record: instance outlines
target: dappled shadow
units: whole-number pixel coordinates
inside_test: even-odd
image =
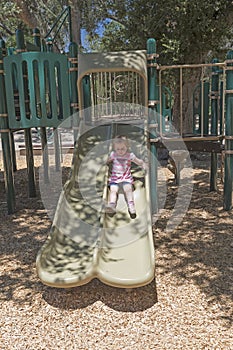
[[[37,253],[47,240],[48,232],[52,232],[50,242],[56,237],[56,245],[51,244],[51,251],[48,252],[48,260],[41,262],[48,264],[51,272],[63,270],[63,265],[62,256],[67,254],[68,258],[74,257],[78,261],[83,261],[87,262],[92,260],[92,247],[88,246],[84,248],[80,246],[80,242],[71,244],[69,237],[62,235],[58,232],[54,235],[56,228],[50,231],[51,222],[39,194],[39,170],[36,168],[36,180],[38,197],[34,198],[28,198],[27,187],[27,174],[26,169],[17,171],[15,178],[16,186],[17,212],[9,217],[4,210],[0,213],[3,220],[1,227],[1,238],[2,262],[5,264],[0,267],[3,269],[1,280],[1,301],[7,301],[11,300],[16,303],[32,303],[37,293],[42,294],[47,301],[55,306],[60,307],[74,308],[83,307],[96,301],[100,300],[111,307],[120,310],[133,311],[142,310],[152,306],[157,301],[155,283],[150,283],[149,285],[132,290],[131,294],[133,303],[127,304],[127,297],[123,297],[129,292],[121,288],[114,288],[103,284],[97,280],[92,281],[86,285],[71,289],[65,289],[53,288],[43,285],[39,280],[36,271],[35,264]],[[81,182],[76,182],[76,177],[80,170],[81,162],[74,160],[73,184],[70,175],[70,171],[63,171],[64,175],[63,184],[68,176],[71,180],[67,184],[64,190],[65,194],[71,193],[71,196],[65,196],[69,203],[81,215],[86,215],[85,220],[89,223],[93,223],[92,214],[83,210],[83,206],[78,205],[78,200],[85,201],[84,195],[87,195],[91,177],[95,178],[95,170],[90,168],[90,174],[82,179],[82,193],[80,192],[79,183]],[[89,154],[88,147],[92,148],[94,141],[92,136],[89,143],[82,144],[82,148],[76,156],[84,160],[84,155]],[[98,179],[96,187],[96,192],[97,196],[102,195],[103,187],[103,172],[98,169]],[[63,299],[67,292],[70,296],[65,304]],[[65,226],[70,226],[71,224],[66,217]],[[5,209],[7,203],[1,203],[2,209]],[[141,176],[138,181],[144,186]],[[71,266],[72,273],[78,270]],[[127,217],[123,221],[130,221],[127,212]],[[46,251],[49,243],[42,248]],[[87,249],[91,251],[89,255],[85,253]],[[102,165],[102,159],[100,159],[98,165]],[[101,291],[95,290],[101,286]],[[94,220],[98,227],[98,221]],[[51,181],[51,187],[54,185]],[[106,137],[104,130],[104,138]]]
[[[105,173],[108,150],[109,133],[105,126],[100,126],[88,131],[78,139],[75,147],[71,177],[64,187],[63,192],[60,196],[53,223],[53,225],[49,239],[42,248],[37,258],[37,266],[39,275],[42,281],[47,284],[59,287],[71,287],[82,283],[79,281],[89,280],[93,273],[95,263],[94,259],[95,253],[95,248],[99,233],[100,227],[100,217],[102,206],[102,195],[105,183]],[[96,173],[98,173],[98,181],[96,181]]]
[[[164,211],[161,217],[156,223],[155,232],[156,239],[155,240],[157,250],[160,252],[160,258],[157,262],[160,275],[165,275],[171,273],[177,276],[178,283],[182,284],[184,280],[189,281],[197,285],[201,292],[205,293],[209,303],[221,305],[222,314],[222,318],[228,323],[232,322],[232,313],[231,304],[233,299],[232,280],[233,282],[232,229],[232,212],[227,212],[223,210],[223,200],[222,187],[219,180],[219,188],[217,192],[209,192],[209,172],[205,163],[202,170],[195,173],[194,180],[194,187],[191,202],[187,212],[177,229],[172,232],[166,232],[166,226],[171,212],[176,200],[177,190],[173,180],[170,180],[168,184],[168,193]]]
[[[39,293],[46,302],[53,306],[61,309],[74,310],[79,308],[83,308],[96,302],[101,301],[113,309],[132,312],[143,310],[152,306],[156,301],[156,290],[154,282],[144,287],[133,289],[132,292],[119,288],[115,288],[102,284],[99,280],[94,280],[87,284],[76,288],[68,289],[51,288],[42,284],[37,275],[35,267],[36,256],[41,246],[46,239],[51,223],[44,209],[40,207],[36,209],[21,209],[15,214],[7,217],[6,223],[1,222],[1,236],[0,240],[1,260],[0,297],[0,302],[9,301],[22,306],[34,304]],[[126,293],[131,293],[131,303],[127,303],[128,298]]]
[[[135,126],[117,123],[117,125],[113,124],[100,125],[85,131],[78,139],[75,148],[71,175],[69,180],[65,185],[57,207],[50,236],[48,240],[39,253],[37,259],[37,268],[40,279],[46,284],[56,287],[74,287],[83,284],[97,276],[108,284],[110,278],[115,278],[117,286],[127,284],[128,279],[132,286],[134,279],[136,285],[144,284],[140,280],[150,280],[147,276],[152,270],[153,262],[148,267],[146,258],[145,265],[149,271],[144,271],[141,265],[140,272],[135,270],[132,278],[130,263],[134,258],[134,265],[138,261],[136,252],[130,256],[130,250],[131,244],[148,234],[148,211],[149,205],[146,201],[144,182],[139,180],[143,175],[135,168],[132,173],[139,178],[134,184],[138,189],[138,199],[140,210],[137,220],[131,220],[126,205],[123,211],[119,210],[114,218],[109,221],[104,212],[104,203],[107,198],[105,192],[107,180],[107,160],[111,139],[116,133],[124,131],[134,144],[134,148],[141,154],[146,148],[144,142],[144,130]],[[116,255],[116,248],[126,247],[120,251]],[[128,276],[124,271],[128,271]]]
[[[1,265],[0,288],[0,300],[2,301],[11,300],[16,303],[21,302],[31,302],[36,291],[41,290],[41,285],[36,275],[35,268],[35,261],[37,252],[46,236],[51,223],[44,209],[34,207],[34,209],[18,209],[17,214],[3,217],[1,214],[1,219],[6,219],[0,223],[1,230],[0,239]]]
[[[16,191],[18,196],[17,205],[17,212],[12,215],[7,215],[5,210],[1,210],[1,221],[0,225],[1,229],[0,243],[1,257],[0,301],[11,301],[16,304],[21,305],[30,305],[34,303],[38,294],[42,295],[45,301],[55,307],[67,309],[72,309],[83,308],[98,301],[102,302],[115,310],[132,312],[146,309],[151,307],[157,301],[155,281],[146,286],[129,291],[121,288],[114,288],[103,284],[99,281],[95,279],[87,284],[76,288],[68,289],[51,288],[42,284],[37,275],[35,265],[36,257],[39,250],[45,241],[51,226],[51,222],[44,207],[39,194],[37,198],[28,198],[26,168],[17,172],[15,178]],[[128,292],[132,298],[130,304],[128,301]],[[36,169],[36,177],[38,181],[38,169]],[[4,207],[4,202],[0,204]],[[69,172],[67,168],[67,177]]]
[[[207,164],[202,170],[196,172],[194,179],[194,189],[189,209],[179,227],[173,232],[169,233],[165,231],[169,215],[175,203],[177,192],[177,188],[172,177],[168,183],[168,196],[163,214],[156,223],[154,228],[156,253],[157,274],[167,276],[171,273],[177,277],[177,283],[183,284],[185,280],[195,284],[206,297],[205,299],[212,305],[218,305],[223,312],[217,314],[228,326],[231,322],[232,284],[232,212],[222,211],[222,187],[220,182],[218,192],[209,192],[209,173]],[[151,307],[157,301],[156,288],[154,282],[144,287],[137,288],[129,292],[121,288],[114,288],[103,284],[96,279],[80,287],[69,289],[57,289],[45,286],[40,282],[36,273],[35,265],[36,255],[46,239],[51,226],[51,222],[40,198],[28,198],[26,169],[18,171],[15,177],[15,181],[17,197],[17,212],[13,215],[6,215],[6,203],[1,200],[0,226],[1,276],[0,295],[1,301],[11,301],[21,305],[34,303],[36,294],[42,295],[45,301],[57,308],[74,309],[83,308],[98,301],[102,302],[112,308],[121,311],[139,311]],[[130,293],[131,299],[130,306],[127,302],[126,293]],[[1,186],[0,193],[2,199],[4,196],[4,190]],[[38,169],[36,169],[36,176],[38,181]]]

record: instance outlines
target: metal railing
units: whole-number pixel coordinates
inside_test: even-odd
[[[226,63],[191,64],[164,66],[159,66],[158,72],[159,98],[159,104],[161,112],[164,108],[163,94],[162,89],[164,85],[171,89],[173,97],[173,107],[174,105],[174,96],[180,100],[176,104],[177,109],[175,111],[178,115],[177,129],[181,135],[187,133],[184,126],[185,117],[191,119],[195,117],[193,121],[192,129],[189,130],[189,133],[195,133],[197,137],[204,137],[208,135],[215,136],[222,134],[225,130],[221,130],[220,126],[224,125],[224,117],[225,89],[226,88],[220,89],[220,80],[225,86],[225,71]],[[184,96],[183,86],[184,82],[184,74],[189,75],[190,79],[192,78],[192,74],[194,74],[194,69],[197,75],[198,74],[200,78],[199,101],[200,106],[198,115],[195,116],[194,106],[190,116],[190,114],[185,114],[184,109],[185,102],[187,107],[187,96]],[[172,88],[164,82],[163,76],[168,72],[171,74],[176,74],[176,81],[175,88]],[[162,113],[160,113],[159,132],[162,136],[164,132],[162,126],[164,123]],[[206,100],[204,97],[205,95],[204,88],[207,81],[209,82],[209,89]],[[217,120],[213,120],[210,115],[214,113]],[[218,79],[217,84],[213,80],[217,78]],[[191,94],[188,96],[194,98]],[[173,115],[170,119],[174,119]],[[214,122],[216,126],[212,126]],[[205,126],[207,122],[207,128]],[[221,74],[219,71],[221,69]]]

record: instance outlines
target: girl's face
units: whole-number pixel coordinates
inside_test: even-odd
[[[116,143],[114,146],[114,150],[118,156],[122,156],[126,154],[128,149],[125,143],[121,142],[120,143]]]

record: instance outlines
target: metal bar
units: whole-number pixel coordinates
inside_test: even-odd
[[[224,174],[224,210],[228,210],[232,209],[232,201],[233,179],[233,154],[230,153],[233,151],[233,139],[230,138],[233,136],[233,94],[231,93],[226,95],[226,107],[225,130],[226,138],[225,147],[225,151]],[[226,78],[226,90],[233,90],[233,70],[227,67]],[[229,66],[233,69],[233,49],[227,53],[227,61]]]
[[[202,66],[201,73],[201,136],[203,136],[204,132],[204,71]]]
[[[78,74],[77,70],[72,70],[74,71],[69,71],[70,93],[70,100],[71,106],[70,110],[72,117],[72,123],[73,127],[78,127],[79,123],[78,110],[78,99],[77,82]],[[69,46],[69,55],[68,53],[69,59],[69,67],[78,69],[78,62],[77,57],[78,51],[78,47],[76,43],[71,42]],[[77,133],[75,129],[73,131],[73,135],[74,141],[75,143],[77,137]]]
[[[15,209],[15,193],[13,173],[12,160],[12,156],[10,144],[10,134],[8,118],[5,117],[7,113],[6,98],[6,94],[4,78],[3,72],[0,75],[0,92],[1,90],[0,99],[0,114],[5,116],[0,118],[0,127],[1,137],[3,156],[4,169],[5,181],[5,186],[7,201],[8,214],[14,213]],[[3,70],[3,54],[5,51],[5,43],[1,38],[0,43],[0,68],[2,72]],[[4,132],[5,129],[8,132]]]
[[[35,197],[36,195],[35,175],[34,162],[33,151],[32,140],[31,129],[24,129],[25,142],[26,152],[27,170],[28,176],[28,187],[29,197]],[[18,83],[21,88],[19,86],[20,96],[20,114],[25,117],[26,123],[28,122],[27,118],[25,105],[23,99],[27,96],[28,90],[27,82],[24,76],[26,75],[27,71],[27,66],[18,64],[18,70],[21,65],[20,73],[18,76]],[[19,30],[16,32],[17,44],[17,49],[23,49],[25,48],[23,31]]]
[[[53,133],[54,145],[55,161],[55,167],[57,172],[60,171],[61,165],[61,161],[60,152],[62,152],[62,150],[60,148],[58,132],[58,130],[57,128],[53,128]]]
[[[213,63],[197,64],[191,64],[177,65],[159,66],[158,69],[160,70],[164,70],[178,68],[183,68],[181,69],[189,68],[193,68],[210,67],[216,66],[219,67],[223,67],[227,64],[224,62],[220,63]]]
[[[163,129],[162,125],[163,127],[162,114],[162,107],[163,109],[162,100],[162,71],[159,71],[159,117],[160,121],[159,126],[159,132],[162,137],[163,133]]]
[[[56,26],[57,24],[65,13],[68,11],[69,11],[68,8],[69,6],[65,8],[60,14],[57,18],[56,20],[49,31],[45,36],[45,39],[49,37],[51,33]],[[68,15],[69,14],[67,14],[66,13],[65,20]],[[55,39],[55,35],[54,38],[52,39]],[[64,24],[64,21],[63,22]]]
[[[158,173],[157,149],[155,143],[150,143],[150,151],[151,156],[150,163],[150,183],[151,205],[152,213],[158,212],[158,202],[157,183]],[[149,66],[148,69],[148,97],[149,103],[152,99],[152,101],[158,100],[157,72],[157,68]],[[157,123],[156,116],[157,109],[157,105],[155,104],[150,107],[148,125]],[[153,39],[149,39],[147,42],[147,54],[152,55],[156,54],[156,41]],[[154,139],[157,138],[157,128],[150,128],[150,138]],[[152,57],[152,62],[156,62],[156,58]]]
[[[179,137],[161,137],[154,139],[149,140],[152,142],[157,142],[165,140],[166,142],[169,141],[183,141],[188,142],[188,141],[192,142],[197,141],[222,141],[223,137],[221,136],[202,136],[198,137],[198,136],[183,137],[177,136]]]
[[[179,131],[182,135],[183,131],[183,107],[182,109],[183,105],[183,91],[182,87],[183,81],[183,71],[181,66],[180,69],[180,131]]]
[[[46,129],[45,127],[41,127],[40,130],[40,134],[42,150],[43,160],[43,168],[44,174],[43,172],[44,178],[44,183],[49,183],[49,158],[48,153],[47,138]]]

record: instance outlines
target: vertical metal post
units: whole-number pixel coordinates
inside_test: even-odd
[[[44,177],[44,181],[45,183],[49,183],[49,158],[47,142],[47,136],[46,129],[45,127],[41,127],[40,130],[40,134],[42,150],[43,160],[43,168],[44,174],[43,172]]]
[[[43,161],[44,181],[45,183],[49,183],[49,153],[47,141],[47,137],[46,128],[44,127],[40,127],[40,137],[42,152]],[[41,48],[42,51],[46,51],[51,52],[53,51],[53,42],[51,38],[49,36],[46,41],[46,45],[43,44],[45,43],[42,43]]]
[[[204,81],[203,86],[203,103],[204,101],[203,110],[203,132],[201,129],[201,134],[202,132],[205,136],[206,135],[208,134],[209,124],[209,85],[210,85],[208,81]]]
[[[27,170],[28,174],[28,185],[29,197],[36,197],[35,175],[34,168],[33,148],[32,144],[32,140],[31,129],[24,129],[25,142],[26,152]],[[17,52],[20,53],[24,52],[25,50],[24,36],[22,30],[17,30],[16,32],[16,36]],[[25,68],[22,69],[24,69],[23,73],[25,81],[25,96],[28,96],[26,76],[27,76],[27,72],[26,72]]]
[[[14,134],[12,130],[10,133],[10,141],[12,157],[12,162],[13,172],[16,172],[17,170],[16,152],[15,147]],[[14,54],[14,50],[12,48],[8,48],[7,53],[8,51],[8,55],[12,55]],[[18,96],[18,92],[16,91],[14,95],[15,98],[19,97]],[[15,76],[14,79],[13,85],[15,85]],[[5,46],[4,47],[5,49]],[[15,90],[15,87],[14,88]]]
[[[69,67],[70,87],[70,93],[71,113],[72,117],[74,142],[76,141],[78,133],[79,118],[78,115],[78,92],[77,88],[78,70],[78,46],[75,42],[71,42],[69,46]]]
[[[12,158],[12,162],[13,172],[16,172],[17,170],[16,152],[15,146],[14,135],[12,131],[11,130],[10,135],[11,148]]]
[[[157,184],[157,150],[155,142],[157,135],[158,120],[157,115],[157,109],[159,100],[158,91],[157,80],[156,45],[156,40],[152,38],[147,40],[147,48],[148,70],[148,100],[149,114],[148,118],[149,134],[150,140],[153,142],[150,142],[150,185],[151,207],[152,213],[156,213],[158,211]]]
[[[72,21],[71,10],[71,6],[67,6],[68,19],[69,29],[69,38],[70,42],[73,42],[73,38],[72,27]]]
[[[223,127],[224,121],[223,123],[224,107],[224,102],[223,93],[224,87],[224,83],[222,80],[220,83],[220,94],[219,109],[220,125],[220,130],[219,132],[221,136],[223,133]]]
[[[48,52],[53,52],[53,39],[50,37],[49,36],[46,40],[46,47]]]
[[[218,124],[219,115],[218,110],[219,90],[219,76],[218,69],[220,69],[216,66],[213,66],[212,69],[211,91],[211,135],[212,135],[216,136],[218,133]],[[215,57],[215,59],[213,59],[212,63],[218,63],[218,61]]]
[[[214,66],[212,68],[211,95],[211,135],[217,136],[218,132],[218,128],[219,112],[218,108],[219,92],[219,80],[218,67]],[[217,189],[217,172],[218,168],[217,153],[211,153],[211,161],[210,182],[210,191],[216,191]],[[215,59],[211,62],[216,64],[219,60]]]
[[[7,202],[8,214],[14,213],[15,209],[15,196],[14,183],[12,161],[11,145],[10,136],[11,138],[9,127],[7,110],[6,103],[6,95],[4,78],[3,61],[3,52],[5,55],[5,44],[3,40],[0,40],[0,92],[1,90],[0,99],[0,127],[2,147],[4,167],[5,177],[5,185],[7,198]]]
[[[60,151],[61,153],[60,146],[60,139],[58,135],[58,128],[53,127],[53,140],[54,144],[55,160],[55,168],[57,172],[60,171],[61,165],[61,156]]]
[[[83,95],[85,112],[84,114],[86,122],[90,122],[92,118],[91,111],[91,91],[90,76],[88,75],[86,75],[82,80]]]
[[[224,210],[228,210],[232,209],[232,201],[233,179],[233,49],[227,53],[227,57],[226,64],[227,62],[226,75],[226,107],[225,130],[225,154],[224,175]]]
[[[179,72],[180,72],[179,76],[180,94],[180,104],[179,102],[180,109],[179,114],[180,112],[180,128],[179,132],[182,136],[183,134],[183,69],[181,66]]]
[[[49,182],[49,170],[48,172],[49,164],[49,158],[47,144],[47,138],[46,129],[45,127],[41,127],[39,133],[40,131],[40,137],[42,149],[43,161],[44,178],[44,182],[47,183]],[[40,32],[38,28],[33,29],[34,44],[38,47],[43,51],[44,49],[42,45],[41,44],[41,39]]]
[[[34,43],[37,47],[41,49],[41,41],[40,30],[38,28],[34,28],[33,33]]]

